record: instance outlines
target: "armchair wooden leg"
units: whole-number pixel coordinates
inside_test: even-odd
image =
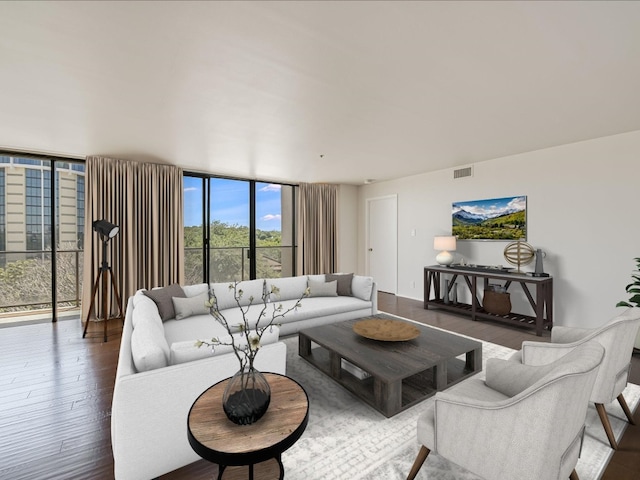
[[[570,480],[579,480],[579,478],[575,470],[575,468],[570,475]]]
[[[595,405],[601,421],[605,430],[606,434],[611,446],[615,450],[617,450],[617,443],[615,439],[609,419],[605,409],[604,405],[599,403],[595,403]]]
[[[625,399],[621,393],[617,398],[617,399],[625,414],[630,424],[635,425],[635,422],[628,406]]]
[[[411,470],[406,480],[413,480],[416,476],[419,470],[423,464],[430,452],[428,448],[423,445],[418,453]]]

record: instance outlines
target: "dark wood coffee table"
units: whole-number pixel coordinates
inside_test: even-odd
[[[228,379],[220,382],[206,390],[194,403],[190,410],[187,421],[189,442],[194,451],[203,458],[219,465],[218,479],[235,477],[253,480],[255,468],[258,478],[284,478],[284,468],[281,461],[281,454],[298,440],[307,427],[309,406],[306,392],[297,382],[286,376],[272,373],[264,373],[271,388],[271,399],[268,410],[262,418],[252,425],[236,425],[227,418],[222,407],[222,396]],[[240,473],[237,468],[226,468],[244,466]]]
[[[343,322],[306,329],[299,332],[299,355],[371,406],[386,416],[390,417],[482,370],[482,343],[477,341],[418,324],[410,323],[420,329],[420,335],[413,340],[393,342],[374,340],[362,337],[353,331],[353,326],[358,320]],[[360,376],[353,368],[345,369],[344,360],[366,373]],[[312,348],[312,342],[319,346]]]

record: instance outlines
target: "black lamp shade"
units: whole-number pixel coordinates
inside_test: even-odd
[[[116,236],[119,231],[119,227],[103,219],[104,220],[98,220],[93,222],[93,230],[101,235],[110,239]]]

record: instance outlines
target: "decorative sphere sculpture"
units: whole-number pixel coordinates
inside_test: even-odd
[[[517,267],[517,273],[521,273],[520,268],[531,263],[535,257],[535,249],[529,244],[522,241],[515,241],[517,242],[512,242],[507,245],[504,250],[504,257],[507,262]]]

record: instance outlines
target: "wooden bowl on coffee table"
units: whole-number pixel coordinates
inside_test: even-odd
[[[363,337],[374,340],[391,342],[404,341],[415,339],[420,335],[420,331],[416,326],[404,321],[389,319],[368,318],[356,322],[353,326],[353,331],[357,334]]]

